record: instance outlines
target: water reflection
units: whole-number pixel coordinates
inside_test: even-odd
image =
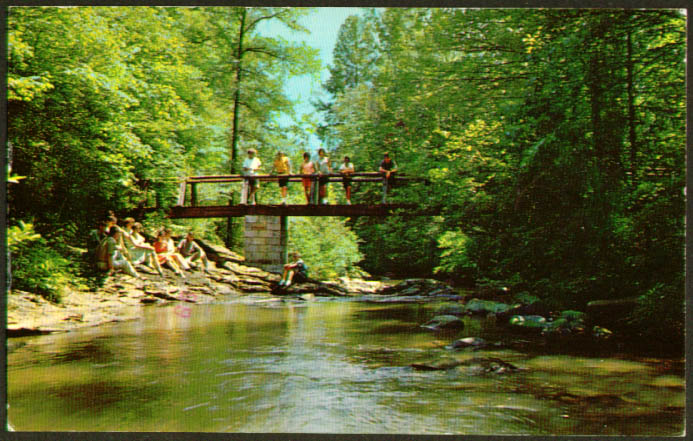
[[[444,347],[460,336],[480,336],[490,341],[501,339],[501,332],[490,320],[466,318],[463,332],[443,335],[420,328],[440,304],[379,304],[323,300],[304,303],[194,305],[188,318],[179,316],[173,308],[149,308],[141,320],[59,335],[23,338],[13,343],[8,359],[9,418],[19,430],[258,432],[465,434],[576,434],[677,435],[683,428],[684,379],[682,361],[632,357],[598,357],[545,353],[533,346],[532,350],[494,348],[477,351],[451,351]],[[521,371],[493,375],[475,367],[476,360],[497,358],[520,367]],[[410,364],[441,361],[452,362],[450,369],[424,372],[411,369]]]

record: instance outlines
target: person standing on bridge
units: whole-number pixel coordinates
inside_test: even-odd
[[[250,148],[247,152],[248,156],[245,160],[242,167],[244,177],[245,176],[255,176],[262,165],[260,160],[256,156],[256,149]],[[242,190],[241,204],[244,204],[249,201],[251,205],[255,205],[255,194],[259,187],[259,179],[251,178],[249,179],[244,179],[244,185],[247,181],[247,190],[248,194],[246,199],[242,198],[246,193],[246,188]]]
[[[307,152],[303,152],[303,162],[301,165],[301,175],[312,175],[316,173],[315,165],[310,159],[310,154]],[[303,176],[302,181],[307,202],[307,204],[311,204],[311,196],[312,178]]]
[[[383,176],[383,185],[382,204],[387,204],[387,196],[389,191],[394,185],[394,175],[397,171],[397,166],[394,160],[390,159],[389,153],[384,153],[384,159],[380,164],[379,171]]]
[[[329,177],[328,175],[332,173],[332,169],[329,160],[329,158],[323,148],[320,148],[318,152],[319,158],[318,164],[319,182],[319,199],[320,204],[328,204],[327,196]]]
[[[287,189],[289,178],[287,175],[291,174],[291,163],[288,157],[282,152],[278,151],[275,158],[273,165],[275,174],[279,175],[278,180],[278,185],[279,185],[282,198],[282,205],[287,205],[287,195],[288,189]]]
[[[351,206],[352,175],[355,171],[354,166],[351,162],[349,157],[345,156],[344,161],[340,166],[339,170],[343,177],[343,186],[345,190],[346,194],[346,204]]]

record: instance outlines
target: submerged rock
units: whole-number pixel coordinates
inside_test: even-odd
[[[595,325],[592,329],[592,336],[599,339],[606,339],[611,337],[613,333],[608,329]]]
[[[443,330],[464,329],[464,322],[459,318],[455,316],[451,315],[440,315],[435,317],[427,323],[421,325],[421,327],[436,331]]]
[[[386,286],[378,293],[387,295],[410,296],[425,295],[430,296],[455,295],[456,293],[454,289],[445,283],[432,279],[407,279],[395,285]]]
[[[531,331],[541,332],[544,328],[547,322],[545,317],[536,315],[532,315],[524,316],[520,315],[516,315],[511,317],[509,321],[509,325],[519,329]]]
[[[461,349],[470,347],[477,348],[481,348],[487,346],[487,342],[483,338],[475,337],[467,337],[465,338],[459,339],[453,342],[450,347],[454,349]]]
[[[546,323],[542,332],[543,335],[582,334],[585,330],[584,318],[585,314],[579,311],[567,310],[562,312],[560,316],[554,320]]]
[[[466,310],[464,305],[460,304],[451,304],[447,305],[444,305],[435,312],[440,315],[449,315],[462,316],[466,314]]]
[[[446,370],[454,368],[463,364],[463,362],[456,360],[445,360],[441,361],[437,361],[428,363],[414,363],[409,366],[417,370],[427,371]]]
[[[467,360],[463,360],[447,359],[424,363],[416,363],[409,365],[416,370],[427,371],[434,371],[447,370],[455,368],[462,368],[467,374],[484,374],[488,373],[501,374],[523,370],[516,366],[501,359],[493,357],[486,357],[482,358],[474,358]]]

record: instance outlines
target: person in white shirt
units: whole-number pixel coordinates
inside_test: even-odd
[[[255,176],[261,167],[261,161],[256,156],[256,150],[251,148],[247,152],[248,156],[245,160],[242,167],[244,176]],[[250,205],[255,205],[255,194],[259,187],[259,181],[256,179],[248,179],[247,182],[249,192],[246,199],[241,198],[241,203],[243,204],[250,200]],[[244,190],[243,194],[245,194]]]
[[[139,264],[147,262],[155,269],[157,270],[160,276],[164,276],[158,261],[154,247],[146,243],[145,239],[140,233],[142,226],[139,222],[135,222],[133,218],[129,217],[124,220],[125,228],[122,235],[124,243],[132,259],[132,264]]]
[[[345,190],[346,194],[346,201],[347,205],[351,205],[351,201],[352,175],[354,172],[354,166],[351,162],[349,157],[345,156],[344,161],[340,166],[339,170],[343,177],[343,186]]]
[[[329,158],[323,148],[320,148],[318,152],[319,157],[318,164],[318,171],[319,177],[318,181],[319,185],[319,204],[328,204],[327,197],[327,188],[329,180],[329,175],[333,172],[329,160]]]
[[[101,242],[97,248],[95,255],[97,268],[104,271],[108,271],[110,274],[118,271],[122,271],[133,277],[141,278],[133,266],[123,255],[123,249],[119,244],[122,234],[122,230],[118,228],[111,228],[105,238]]]

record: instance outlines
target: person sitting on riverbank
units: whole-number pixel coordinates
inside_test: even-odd
[[[116,271],[122,271],[133,277],[139,278],[140,277],[130,262],[123,256],[123,250],[119,244],[121,238],[122,232],[119,228],[110,228],[108,234],[101,242],[97,248],[96,253],[96,264],[97,268],[103,271],[108,271],[110,275]]]
[[[194,234],[191,230],[180,242],[177,248],[180,255],[184,257],[189,265],[192,266],[196,265],[195,261],[199,260],[202,262],[204,271],[209,273],[209,263],[205,251],[194,241]]]
[[[130,217],[124,220],[125,226],[123,240],[132,260],[133,265],[146,263],[152,267],[158,272],[160,276],[163,276],[163,272],[158,260],[154,247],[146,243],[145,238],[139,233],[142,229],[142,225],[134,220]]]
[[[310,154],[307,152],[303,152],[303,162],[301,165],[301,175],[312,175],[316,173],[315,165],[310,159]],[[304,189],[305,197],[306,195],[307,204],[311,204],[311,192],[316,190],[312,188],[312,178],[303,176],[302,181]]]
[[[107,237],[109,228],[109,222],[106,220],[101,220],[98,224],[96,229],[91,230],[88,235],[87,240],[87,253],[91,261],[93,258],[99,245],[104,238]]]
[[[250,203],[251,205],[255,205],[255,195],[259,187],[259,180],[255,178],[244,179],[244,188],[242,192],[241,204]],[[243,174],[245,176],[255,176],[259,170],[262,164],[260,160],[255,156],[257,152],[252,148],[247,151],[248,156],[245,160],[242,166]],[[244,197],[247,191],[247,198]],[[246,181],[247,183],[247,189],[246,186]]]
[[[329,160],[329,158],[323,148],[320,148],[318,152],[319,158],[317,167],[319,175],[319,204],[325,205],[328,204],[327,196],[328,194],[328,189],[329,177],[328,175],[332,173],[332,169]]]
[[[172,237],[173,231],[167,227],[163,229],[165,233],[167,242],[167,247],[172,257],[176,262],[179,267],[184,270],[190,270],[190,266],[185,258],[179,253],[174,241]]]
[[[153,245],[154,248],[157,254],[157,258],[160,265],[166,264],[176,274],[181,277],[186,277],[181,270],[173,257],[173,253],[169,250],[169,246],[166,233],[164,230],[160,230],[157,235],[157,238]]]
[[[351,206],[352,175],[355,171],[354,166],[351,162],[349,157],[345,156],[344,161],[340,166],[339,171],[343,176],[343,186],[345,190],[346,194],[346,204]]]
[[[384,159],[380,164],[379,171],[383,176],[383,183],[382,204],[386,204],[389,191],[394,185],[394,175],[397,171],[397,166],[394,160],[390,159],[389,153],[384,153]]]
[[[284,271],[281,279],[278,286],[281,286],[287,287],[291,285],[294,280],[298,284],[308,280],[307,273],[307,267],[301,258],[298,252],[293,252],[291,256],[293,260],[291,263],[284,265]]]

